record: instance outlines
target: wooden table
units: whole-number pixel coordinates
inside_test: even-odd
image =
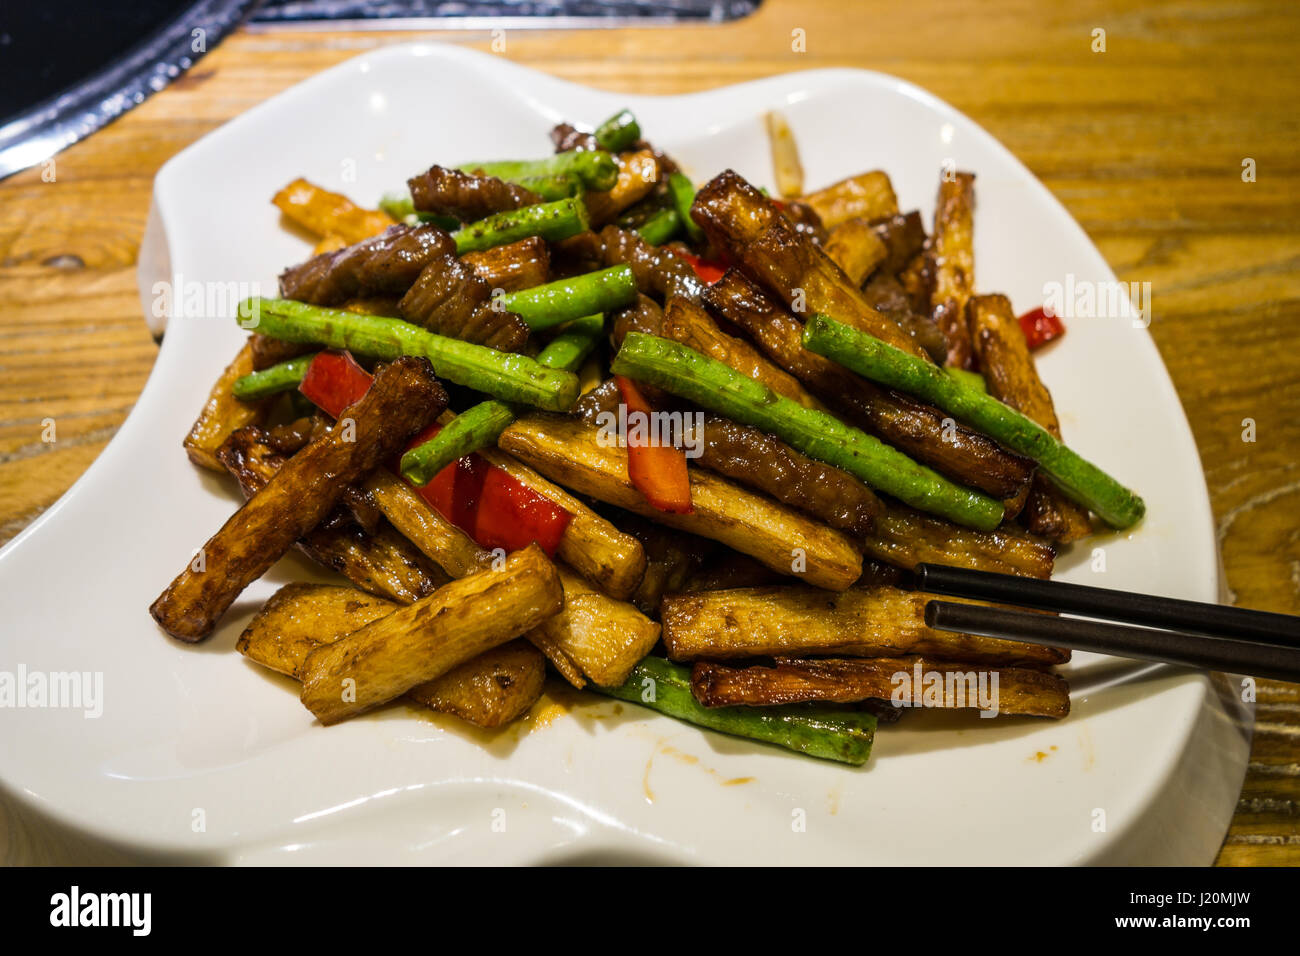
[[[1300,163],[1294,147],[1300,127],[1300,7],[1280,3],[1243,6],[1230,0],[1188,0],[1164,11],[1134,11],[1116,0],[1055,5],[1003,0],[904,3],[766,0],[757,15],[730,25],[559,32],[508,31],[503,56],[581,83],[639,93],[677,93],[808,68],[851,65],[888,72],[919,83],[973,117],[1027,163],[1079,220],[1123,280],[1153,282],[1154,334],[1193,427],[1210,488],[1228,583],[1240,605],[1300,614],[1300,364],[1291,338],[1300,323]],[[129,411],[157,355],[136,297],[135,266],[154,174],[167,158],[218,125],[328,66],[380,45],[430,37],[488,49],[486,33],[240,33],[230,38],[177,83],[112,125],[57,157],[53,183],[37,167],[0,183],[0,542],[11,538],[58,498],[100,452]],[[1300,864],[1300,687],[1267,682],[1261,686],[1254,748],[1241,802],[1218,861],[1223,864]],[[57,423],[57,442],[42,442],[42,421]],[[1242,182],[1244,160],[1254,159],[1256,182]],[[794,30],[804,30],[806,53],[791,49]],[[1255,420],[1256,442],[1241,439],[1246,418]],[[1097,29],[1105,30],[1105,52],[1093,52]]]

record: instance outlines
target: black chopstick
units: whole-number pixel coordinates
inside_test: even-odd
[[[1285,647],[1300,647],[1300,617],[1157,596],[932,564],[919,564],[914,571],[914,589],[925,592],[1059,612],[1235,640],[1245,640]]]
[[[1122,657],[1185,665],[1192,667],[1291,682],[1300,682],[1300,648],[1264,644],[1235,638],[1231,640],[1165,630],[1055,616],[1010,609],[935,600],[926,603],[925,624],[936,629],[1051,646],[1064,647]]]

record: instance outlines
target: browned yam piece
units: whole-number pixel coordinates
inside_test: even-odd
[[[453,578],[459,578],[492,566],[493,554],[481,548],[470,537],[432,508],[407,484],[384,468],[378,468],[366,479],[364,486],[390,523],[425,555],[436,563]],[[582,672],[554,641],[536,628],[525,636],[550,659],[560,673],[576,687],[580,688],[586,683]]]
[[[480,727],[493,728],[505,725],[523,714],[540,698],[545,682],[545,656],[525,640],[514,640],[487,651],[456,667],[434,680],[416,686],[406,692],[406,697],[437,712],[450,714]]]
[[[254,371],[254,345],[251,339],[241,349],[233,361],[228,365],[212,388],[200,413],[183,442],[189,459],[195,464],[214,471],[223,471],[223,467],[217,457],[217,452],[230,434],[243,426],[263,423],[269,410],[270,400],[244,402],[234,397],[231,391],[234,382],[241,377]]]
[[[848,703],[871,699],[892,701],[895,707],[977,708],[987,713],[1062,718],[1069,714],[1069,687],[1065,680],[1054,674],[1027,668],[978,669],[972,665],[914,656],[896,658],[781,660],[774,666],[734,667],[702,661],[695,663],[692,675],[692,693],[706,707],[747,705],[768,706],[813,701]]]
[[[545,638],[551,641],[595,683],[602,686],[617,686],[625,681],[633,668],[658,642],[660,627],[630,604],[612,598],[592,588],[578,576],[561,567],[559,571],[564,593],[563,610],[537,628]]]
[[[447,233],[429,223],[415,226],[395,225],[377,235],[337,251],[318,255],[281,273],[280,288],[283,297],[321,306],[337,306],[359,297],[403,295],[416,280],[425,266],[432,261],[454,259],[455,245]]]
[[[508,454],[503,444],[501,450],[489,448],[479,450],[481,456],[539,494],[557,504],[572,516],[562,536],[556,553],[559,558],[610,596],[621,600],[630,597],[635,591],[646,568],[645,550],[636,538],[621,531],[581,501],[527,465]]]
[[[518,291],[543,284],[549,280],[550,258],[547,243],[539,237],[531,237],[521,241],[467,254],[461,258],[472,267],[475,273],[493,289],[501,289],[506,293]]]
[[[756,428],[739,424],[718,416],[708,415],[704,419],[702,452],[696,461],[698,465],[759,491],[830,526],[855,536],[870,534],[875,518],[885,510],[879,499],[865,484],[845,471],[808,457],[776,438]]]
[[[333,252],[343,248],[348,244],[346,240],[339,236],[335,235],[328,235],[321,239],[313,246],[312,255],[319,255],[324,253]]]
[[[403,357],[381,368],[364,397],[344,411],[340,419],[352,427],[335,428],[288,460],[268,484],[237,511],[201,549],[202,561],[191,562],[150,607],[151,613],[167,633],[192,643],[208,635],[219,618],[246,586],[265,572],[297,540],[317,526],[335,506],[347,488],[399,450],[404,441],[435,418],[446,405],[447,397],[426,359]]]
[[[387,527],[368,532],[347,520],[336,522],[327,521],[306,533],[297,543],[298,548],[321,565],[338,572],[368,592],[405,603],[424,597],[448,580],[448,576],[429,562],[406,538]],[[268,444],[268,436],[260,428],[247,427],[234,433],[219,452],[219,460],[238,481],[245,496],[251,498],[271,480],[287,459]]]
[[[863,219],[850,219],[831,230],[824,245],[827,255],[835,262],[854,285],[860,287],[872,272],[884,262],[888,254],[888,249],[873,226]]]
[[[935,283],[931,300],[932,315],[944,333],[948,349],[946,365],[968,369],[974,367],[970,334],[966,324],[966,304],[973,292],[974,284],[973,222],[974,206],[974,175],[966,172],[949,173],[945,171],[940,184],[935,214],[934,239]]]
[[[888,175],[882,171],[870,171],[840,181],[823,189],[807,194],[803,198],[818,214],[827,229],[831,229],[852,218],[875,219],[898,214],[898,202]]]
[[[898,274],[899,281],[907,294],[914,313],[928,313],[931,309],[930,304],[935,282],[933,256],[928,248],[922,250],[907,263]]]
[[[427,171],[408,180],[414,208],[420,212],[452,216],[464,222],[476,221],[498,212],[516,209],[541,202],[540,196],[523,187],[491,176],[471,174],[435,165]]]
[[[805,202],[798,200],[792,200],[784,203],[783,208],[780,210],[799,235],[809,239],[818,244],[824,244],[828,235],[827,231],[816,212],[812,207]]]
[[[800,313],[822,312],[915,356],[925,353],[898,325],[872,308],[855,285],[818,245],[797,233],[791,223],[777,211],[768,198],[730,169],[715,177],[698,192],[691,214],[713,243],[725,251],[751,279],[774,292],[786,305]],[[821,216],[832,227],[845,219],[830,221]],[[869,217],[887,212],[867,213]]]
[[[644,546],[647,557],[647,569],[632,601],[644,613],[655,615],[664,594],[682,589],[686,581],[706,561],[718,547],[712,542],[681,531],[664,527],[639,516],[629,514],[622,517],[621,526],[636,536]]]
[[[1008,524],[989,533],[961,527],[941,518],[923,514],[891,501],[884,515],[877,517],[874,531],[862,540],[865,554],[901,568],[911,569],[921,563],[932,563],[1044,579],[1051,576],[1055,556],[1051,545]]]
[[[314,420],[313,416],[304,416],[286,424],[279,425],[266,429],[266,441],[273,450],[284,455],[292,455],[306,445],[312,438]]]
[[[723,332],[705,310],[696,302],[681,296],[675,296],[668,300],[660,334],[713,358],[765,385],[775,392],[808,408],[825,410],[825,406],[803,387],[799,380],[772,362],[749,342]]]
[[[644,294],[639,294],[636,302],[613,312],[610,318],[610,341],[615,349],[621,347],[622,340],[628,332],[633,331],[656,335],[663,335],[663,311],[655,301]]]
[[[1022,329],[1008,299],[1003,295],[975,296],[968,307],[969,328],[989,393],[1036,422],[1056,437],[1061,438],[1059,422],[1050,393],[1039,377]],[[1088,511],[1062,494],[1043,475],[1036,475],[1022,517],[1027,528],[1032,532],[1062,543],[1079,539],[1092,533]]]
[[[786,118],[781,112],[773,110],[766,113],[765,120],[771,151],[773,170],[778,192],[784,200],[798,198],[804,192],[804,172],[799,155],[797,142]]]
[[[689,468],[693,512],[684,515],[662,512],[649,505],[627,478],[627,449],[602,446],[596,431],[573,419],[537,414],[518,419],[500,437],[498,445],[553,480],[584,494],[655,520],[666,525],[721,542],[738,551],[752,555],[772,569],[801,578],[819,587],[838,591],[851,585],[861,572],[861,556],[847,536],[699,468]]]
[[[363,486],[388,521],[428,558],[436,563],[453,578],[458,578],[490,566],[493,557],[465,533],[432,508],[406,483],[392,474],[387,468],[377,468],[365,479]]]
[[[301,669],[309,654],[318,647],[331,643],[397,610],[405,602],[394,602],[349,587],[295,582],[282,587],[263,605],[236,641],[236,649],[251,660],[286,676],[301,678]]]
[[[624,210],[647,196],[655,187],[662,175],[658,158],[649,149],[615,155],[615,160],[619,168],[619,176],[613,188],[603,192],[587,192],[584,197],[593,229],[598,229],[610,222]]]
[[[415,686],[436,679],[462,663],[537,626],[561,610],[564,598],[557,570],[535,544],[510,554],[499,569],[483,570],[445,585],[428,597],[381,618],[335,642],[312,651],[302,666],[302,702],[325,724],[335,723],[398,697]]]
[[[691,265],[666,248],[652,246],[636,234],[608,224],[599,234],[603,252],[603,263],[606,267],[625,264],[632,270],[640,293],[654,296],[664,303],[675,294],[696,299],[704,287]]]
[[[1031,479],[1032,463],[1008,452],[991,439],[958,423],[945,428],[946,413],[901,394],[883,390],[831,361],[802,348],[802,323],[737,271],[731,270],[705,292],[702,299],[710,308],[748,333],[770,358],[805,384],[816,396],[838,410],[848,421],[880,438],[916,460],[930,466],[960,482],[1000,498],[1011,497]]]
[[[346,587],[297,583],[280,588],[257,614],[236,643],[237,650],[255,662],[297,679],[308,655],[317,648],[333,642],[397,610],[401,606]],[[450,713],[478,726],[495,727],[509,722],[529,708],[539,698],[546,673],[543,655],[523,641],[515,640],[488,651],[428,682],[409,689],[405,697],[438,712]]]
[[[924,249],[927,238],[922,218],[918,210],[903,214],[898,214],[871,220],[870,225],[887,250],[886,258],[880,263],[879,273],[894,276],[903,271],[914,258]],[[922,312],[928,307],[929,299],[927,295],[924,301]]]
[[[660,608],[664,642],[671,660],[832,655],[859,657],[890,657],[917,654],[953,660],[1005,665],[1040,665],[1061,663],[1069,659],[1069,652],[1043,646],[936,630],[924,625],[924,608],[930,596],[889,586],[852,588],[834,595],[802,584],[667,595]]]
[[[445,261],[430,262],[399,304],[399,314],[406,320],[439,334],[509,352],[520,351],[528,339],[529,328],[516,313],[494,307],[490,301],[493,290],[466,261],[449,258]]]
[[[343,195],[330,192],[299,177],[274,195],[272,201],[286,217],[321,239],[333,236],[340,238],[345,245],[359,242],[376,235],[395,224],[395,220],[382,211],[361,208]]]

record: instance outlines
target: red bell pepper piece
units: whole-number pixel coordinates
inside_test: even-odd
[[[552,558],[573,515],[477,454],[472,454],[446,466],[424,486],[411,485],[429,505],[487,549],[501,548],[507,552],[524,548],[535,541]],[[409,447],[414,447],[435,436],[442,426],[435,423],[412,440]]]
[[[359,400],[369,388],[372,378],[352,357],[349,352],[329,350],[320,353],[311,361],[299,389],[302,394],[334,418],[338,418],[345,408]]]
[[[684,450],[666,445],[634,444],[628,439],[628,476],[633,485],[654,508],[671,513],[686,514],[692,511],[689,476]],[[633,382],[621,376],[615,376],[615,381],[630,415],[638,412],[650,417],[654,410]]]
[[[725,272],[725,267],[720,264],[703,259],[689,252],[682,251],[675,254],[690,264],[701,282],[711,285],[720,280]]]
[[[1058,317],[1047,312],[1040,307],[1030,311],[1019,317],[1019,322],[1025,336],[1029,349],[1034,350],[1047,343],[1063,335],[1065,331],[1064,325]]]
[[[511,551],[521,549],[536,541],[552,558],[573,515],[478,455],[472,454],[446,466],[426,486],[414,488],[429,505],[468,534],[483,548]],[[346,352],[324,351],[311,361],[300,389],[311,401],[335,418],[367,392],[373,378]],[[442,426],[436,422],[414,437],[407,447],[416,447],[436,435]],[[389,467],[400,474],[396,460]]]

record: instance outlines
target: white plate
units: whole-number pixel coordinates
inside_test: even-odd
[[[48,854],[69,827],[129,851],[238,862],[378,862],[693,861],[708,863],[990,864],[1092,862],[1210,863],[1230,818],[1247,757],[1250,713],[1206,675],[1082,655],[1070,671],[1074,713],[1061,722],[915,714],[880,732],[873,760],[856,770],[738,741],[603,700],[550,709],[491,743],[447,720],[397,707],[325,730],[297,703],[295,686],[242,660],[232,643],[255,608],[281,584],[311,572],[290,558],[245,593],[213,638],[196,648],[169,641],[146,614],[149,603],[236,506],[231,486],[190,466],[179,444],[212,382],[242,341],[229,307],[214,302],[210,317],[173,318],[150,381],[119,435],[73,488],[0,554],[3,670],[102,672],[103,715],[94,720],[73,709],[4,709],[2,779],[12,807]],[[977,285],[1009,294],[1018,310],[1041,302],[1043,282],[1115,278],[1079,227],[1021,164],[971,121],[919,89],[887,76],[851,70],[804,72],[671,99],[619,95],[577,87],[490,56],[437,45],[406,45],[361,56],[286,92],[190,146],[159,172],[140,274],[147,309],[153,282],[254,283],[271,292],[277,271],[307,256],[307,245],[281,225],[270,195],[300,174],[369,204],[431,163],[548,153],[548,129],[562,118],[591,124],[627,104],[652,140],[680,159],[699,182],[730,165],[760,185],[772,181],[761,113],[783,108],[800,142],[810,185],[869,168],[889,170],[904,206],[931,214],[938,172],[945,159],[978,173]],[[1201,600],[1218,599],[1216,547],[1199,459],[1178,400],[1147,332],[1119,319],[1078,320],[1041,362],[1070,443],[1146,495],[1150,514],[1136,531],[1099,540],[1059,561],[1060,577]],[[1104,548],[1105,574],[1092,571],[1092,547]]]

